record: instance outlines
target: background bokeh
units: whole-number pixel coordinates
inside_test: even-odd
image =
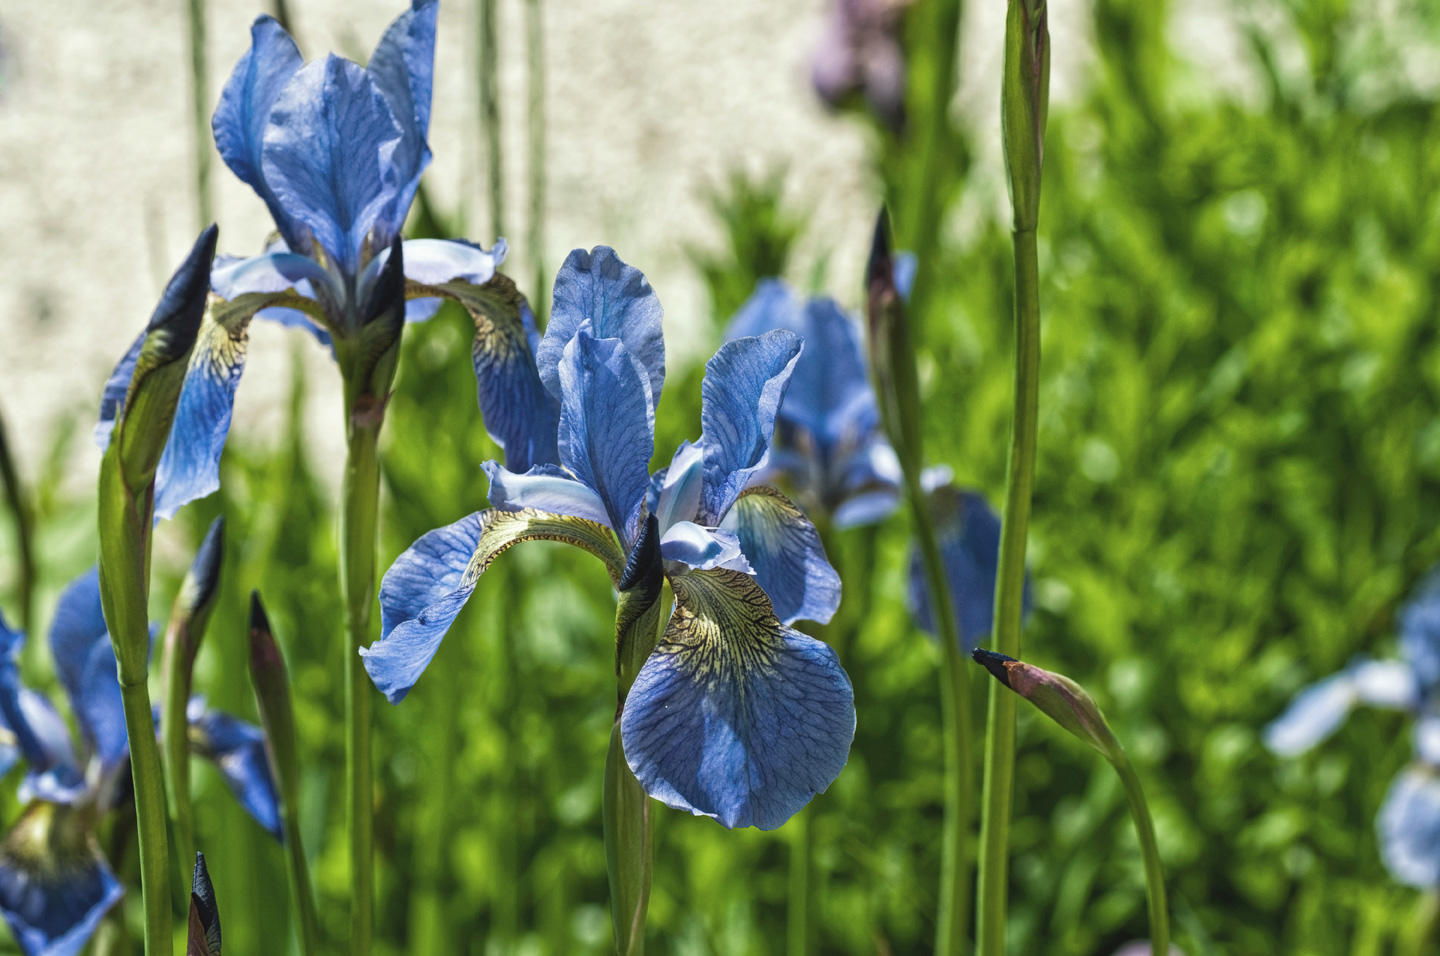
[[[1044,360],[1026,657],[1080,679],[1101,701],[1151,793],[1180,943],[1189,955],[1387,953],[1419,894],[1391,882],[1377,854],[1372,818],[1412,746],[1404,717],[1367,711],[1311,756],[1280,762],[1261,746],[1260,731],[1300,687],[1362,652],[1392,652],[1395,608],[1440,555],[1440,352],[1435,297],[1440,284],[1440,11],[1428,2],[1056,0],[1051,18],[1057,81],[1048,131],[1040,239]],[[543,3],[546,202],[533,218],[524,4],[499,3],[503,219],[515,274],[534,301],[548,298],[534,277],[575,245],[609,244],[650,276],[666,306],[671,373],[659,413],[659,454],[698,434],[699,366],[754,280],[773,272],[858,305],[861,263],[878,202],[906,205],[905,147],[862,113],[826,114],[806,84],[825,5],[606,3]],[[93,407],[107,369],[132,337],[197,224],[182,3],[19,0],[0,11],[0,403],[36,519],[38,580],[29,630],[43,636],[58,589],[95,559]],[[379,952],[423,954],[605,953],[610,937],[599,813],[601,771],[612,712],[609,579],[589,557],[537,543],[508,553],[484,578],[433,667],[401,706],[377,709]],[[343,938],[346,913],[334,484],[340,447],[337,377],[314,342],[257,324],[220,491],[160,529],[153,614],[162,619],[196,542],[216,513],[229,520],[224,589],[196,680],[213,704],[253,715],[243,644],[248,590],[260,588],[292,668],[305,771],[303,823],[327,930]],[[937,653],[911,625],[903,603],[907,526],[899,519],[839,539],[847,599],[833,631],[856,687],[860,727],[847,771],[807,812],[817,845],[817,952],[926,953],[932,937],[941,791]],[[919,331],[928,456],[998,501],[1009,416],[1011,268],[995,102],[1003,3],[967,8],[947,129],[934,301]],[[1012,953],[1092,956],[1145,933],[1144,886],[1123,792],[1094,756],[1022,713],[1012,865]],[[409,330],[385,435],[382,565],[423,532],[485,505],[479,463],[495,454],[476,411],[468,319],[450,309]],[[784,952],[789,838],[662,812],[649,933],[654,953],[737,954]],[[442,12],[432,169],[412,231],[492,240],[496,215],[477,104],[473,4],[453,0]],[[231,801],[209,767],[196,766],[198,832],[223,906],[227,952],[290,952],[282,853]],[[395,12],[391,3],[289,2],[303,49],[363,55]],[[213,172],[223,249],[248,253],[265,238],[264,208],[218,162]],[[244,48],[253,5],[209,2],[211,92]],[[0,607],[21,618],[20,568],[9,511],[0,516]],[[52,687],[44,640],[32,639],[24,660],[31,683]],[[130,836],[110,832],[114,860]],[[19,812],[7,784],[3,819]]]

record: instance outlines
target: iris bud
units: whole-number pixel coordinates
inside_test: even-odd
[[[196,341],[208,300],[210,271],[219,230],[213,224],[200,234],[192,250],[171,278],[151,318],[134,369],[116,429],[122,473],[132,495],[139,496],[150,485],[171,430],[192,349]]]
[[[985,649],[976,649],[971,656],[1003,684],[1030,702],[1066,730],[1095,749],[1112,762],[1124,759],[1121,748],[1092,697],[1078,684],[1069,678]]]
[[[221,929],[218,909],[203,853],[197,853],[193,873],[189,915],[189,923],[186,956],[221,956]]]

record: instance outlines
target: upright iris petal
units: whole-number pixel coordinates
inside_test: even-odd
[[[308,250],[308,237],[298,230],[266,181],[262,165],[264,136],[272,108],[292,76],[303,66],[303,60],[293,40],[276,20],[268,16],[260,16],[251,27],[252,45],[237,64],[221,94],[220,101],[212,118],[212,130],[218,152],[237,177],[252,187],[265,202],[282,234],[293,250]]]
[[[649,794],[673,807],[712,817],[728,827],[777,828],[833,781],[844,767],[855,727],[852,687],[831,647],[779,624],[762,589],[741,572],[718,570],[687,573],[672,580],[678,606],[666,631],[627,696],[621,720],[624,748],[629,765]]]
[[[776,415],[802,347],[799,338],[789,331],[776,330],[755,338],[740,339],[724,344],[707,363],[702,389],[702,445],[704,458],[700,521],[716,526],[754,475],[765,467]]]
[[[85,946],[103,917],[123,895],[123,888],[107,865],[84,818],[87,810],[33,801],[0,845],[0,909],[15,939],[28,956],[75,956]]]
[[[626,547],[635,539],[649,478],[648,463],[653,453],[654,411],[644,367],[631,355],[620,339],[594,339],[583,329],[567,344],[558,370],[563,394],[558,443],[561,463],[604,501],[610,524],[621,536]]]
[[[562,393],[558,371],[566,345],[584,328],[593,338],[618,338],[647,372],[651,407],[658,406],[665,373],[661,305],[643,273],[619,259],[612,248],[600,246],[590,251],[573,250],[557,274],[551,318],[535,356],[541,379],[557,399]]]
[[[336,262],[345,275],[357,274],[367,238],[381,215],[391,208],[400,189],[399,174],[391,160],[404,134],[388,104],[364,68],[332,54],[323,61],[309,64],[296,73],[275,102],[264,137],[262,165],[264,177],[281,205]]]

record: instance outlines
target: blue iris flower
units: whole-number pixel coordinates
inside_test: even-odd
[[[1421,888],[1440,888],[1440,569],[1431,573],[1399,613],[1400,660],[1375,660],[1359,655],[1343,669],[1300,691],[1285,712],[1265,729],[1265,743],[1277,755],[1293,756],[1306,752],[1332,735],[1358,704],[1403,711],[1415,716],[1413,740],[1416,760],[1399,774],[1386,796],[1376,822],[1382,859],[1398,881]]]
[[[19,794],[28,805],[0,844],[0,911],[26,956],[75,956],[124,892],[99,848],[94,832],[99,820],[129,798],[129,750],[115,658],[102,614],[97,573],[93,568],[71,583],[61,595],[49,637],[58,680],[65,690],[81,734],[75,741],[61,716],[47,698],[21,684],[17,658],[25,637],[0,621],[0,722],[8,733],[7,746],[0,751],[0,765],[7,770],[22,758],[28,766]],[[256,821],[278,838],[280,834],[278,802],[259,729],[229,715],[206,708],[202,699],[194,698],[188,712],[192,748],[212,761],[235,796]]]
[[[798,619],[828,621],[838,606],[841,586],[809,518],[781,492],[753,481],[767,470],[776,416],[801,353],[800,338],[785,330],[730,341],[708,361],[702,389],[702,438],[680,445],[668,467],[651,477],[655,414],[665,373],[660,304],[645,277],[606,247],[572,252],[556,277],[552,318],[543,338],[517,343],[529,361],[509,389],[535,400],[505,407],[529,439],[506,446],[506,463],[486,462],[491,508],[425,535],[394,563],[381,582],[382,639],[363,652],[371,679],[395,703],[417,682],[490,561],[516,541],[534,538],[563,539],[603,558],[617,589],[641,538],[657,540],[676,603],[663,636],[639,671],[624,703],[620,730],[628,764],[648,793],[671,806],[714,818],[726,826],[778,827],[837,777],[847,759],[855,724],[852,688],[831,647],[787,626]]]
[[[229,429],[235,392],[244,367],[250,319],[255,315],[307,329],[338,354],[348,342],[361,349],[376,347],[368,335],[382,314],[385,267],[398,248],[403,265],[407,319],[422,320],[433,315],[442,300],[488,284],[507,249],[502,239],[489,251],[465,241],[397,239],[431,155],[427,142],[438,0],[416,0],[385,32],[365,68],[334,54],[306,65],[292,39],[274,18],[261,15],[251,28],[252,44],[226,83],[212,121],[216,147],[227,164],[266,203],[279,233],[263,254],[249,258],[218,257],[211,274],[211,305],[192,356],[173,429],[156,475],[155,515],[167,519],[186,503],[219,489],[219,458]],[[108,382],[95,438],[105,447],[138,354],[138,339]]]
[[[861,326],[830,297],[801,298],[780,280],[764,280],[730,323],[726,337],[731,340],[784,328],[803,338],[805,346],[777,416],[777,447],[771,453],[767,473],[756,477],[760,482],[784,478],[808,512],[828,516],[834,526],[841,529],[885,520],[901,503],[903,474],[897,456],[884,435],[869,374]],[[981,494],[953,485],[950,468],[927,468],[921,482],[928,493],[964,648],[968,654],[992,630],[1001,520]],[[928,633],[937,633],[927,583],[919,552],[912,549],[908,593],[914,618]],[[895,278],[900,294],[908,296],[915,272],[915,257],[905,254],[896,257]]]

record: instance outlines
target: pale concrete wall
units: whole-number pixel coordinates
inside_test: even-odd
[[[549,119],[547,257],[551,269],[571,247],[608,243],[649,275],[667,309],[667,333],[676,356],[695,354],[708,303],[682,250],[716,237],[699,191],[738,164],[756,171],[786,165],[795,204],[813,215],[796,269],[802,277],[819,256],[828,256],[831,289],[853,303],[878,194],[867,164],[867,144],[857,124],[825,114],[809,90],[806,65],[824,10],[824,0],[641,3],[634,0],[545,0]],[[0,404],[28,464],[47,446],[50,425],[64,410],[81,410],[87,426],[107,370],[145,321],[167,274],[195,235],[185,0],[7,0],[0,10],[0,42],[4,49],[0,104]],[[441,11],[428,185],[444,208],[464,208],[468,223],[488,223],[477,121],[473,3],[447,0]],[[523,257],[525,79],[522,0],[501,0],[501,64],[510,228],[516,275],[532,274]],[[309,58],[327,51],[366,53],[401,6],[397,0],[290,0],[298,39]],[[236,429],[261,435],[278,425],[285,392],[288,333],[258,322],[237,403]],[[956,106],[984,130],[995,127],[1003,3],[970,3],[964,54],[966,76]],[[260,201],[213,157],[222,250],[241,255],[257,251],[271,225]],[[248,25],[265,0],[210,0],[209,13],[212,100],[249,41]],[[310,424],[318,462],[332,469],[340,457],[337,381],[323,352],[311,347],[312,385]],[[1087,61],[1083,0],[1056,0],[1053,7],[1057,97],[1074,86]],[[1004,203],[993,139],[982,152],[981,205]],[[77,486],[89,485],[99,458],[91,449],[74,465]],[[494,238],[471,230],[470,238],[489,244]]]

